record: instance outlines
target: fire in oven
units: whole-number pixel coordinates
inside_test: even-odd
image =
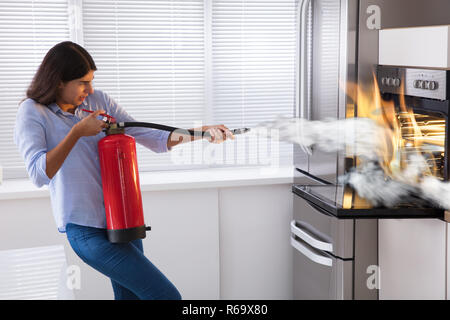
[[[336,184],[315,178],[302,170],[296,169],[300,174],[292,188],[294,196],[294,219],[291,223],[291,244],[294,248],[294,267],[302,271],[294,276],[294,298],[299,299],[378,299],[378,291],[375,268],[373,282],[369,281],[368,274],[378,263],[378,219],[391,218],[444,218],[444,207],[422,195],[423,188],[416,187],[426,181],[441,189],[450,179],[448,154],[449,146],[448,132],[450,107],[449,102],[450,70],[407,68],[378,65],[374,77],[375,86],[368,91],[355,86],[356,95],[351,97],[356,106],[355,120],[368,118],[387,132],[383,139],[381,156],[373,163],[366,163],[357,156],[346,159],[348,163],[346,176],[358,177],[351,183],[346,179]],[[312,124],[306,121],[307,130],[296,130],[305,133],[317,127],[319,134],[324,131],[320,123]],[[365,122],[349,122],[345,119],[324,124],[328,126],[338,123],[360,126]],[[373,202],[372,194],[381,193],[382,203]],[[395,205],[389,206],[389,196],[393,197]],[[362,167],[366,172],[360,174],[356,171]],[[443,198],[438,193],[435,198]]]
[[[370,119],[380,128],[385,128],[380,149],[376,162],[362,165],[358,157],[348,158],[347,172],[336,186],[330,184],[315,186],[296,183],[293,187],[293,192],[340,217],[367,218],[392,217],[443,217],[444,213],[443,207],[438,194],[423,194],[426,185],[436,185],[435,181],[446,182],[450,181],[448,125],[450,110],[449,88],[450,82],[450,70],[409,68],[377,65],[374,77],[375,86],[369,90],[358,87],[354,91],[356,95],[350,98],[357,104],[355,120]],[[351,125],[362,126],[364,122],[346,123],[342,122],[342,126]],[[436,189],[444,190],[441,184]],[[336,131],[339,136],[342,131]]]
[[[424,173],[445,181],[449,180],[449,169],[448,152],[449,142],[446,138],[448,134],[449,98],[449,70],[409,68],[386,66],[378,66],[376,78],[383,100],[394,101],[401,137],[401,164],[405,167],[408,163],[409,155],[419,153],[425,158],[428,167]]]

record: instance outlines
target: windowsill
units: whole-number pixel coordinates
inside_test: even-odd
[[[272,167],[262,168],[247,167],[241,168],[226,168],[172,171],[144,172],[140,174],[140,183],[142,192],[149,191],[158,191],[209,188],[238,187],[247,186],[278,184],[289,184],[293,183],[293,166],[285,166],[287,167],[271,168]],[[37,188],[27,179],[14,179],[10,180],[5,180],[0,186],[0,200],[49,197],[48,187]]]

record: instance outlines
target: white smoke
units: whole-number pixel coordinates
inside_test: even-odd
[[[434,177],[422,175],[427,169],[426,159],[418,153],[409,156],[407,169],[395,171],[388,177],[379,164],[383,161],[386,151],[386,129],[376,124],[373,120],[366,118],[351,118],[339,120],[311,121],[299,118],[285,118],[281,117],[275,120],[261,123],[251,131],[268,136],[273,131],[268,129],[277,129],[277,138],[283,141],[297,144],[308,152],[313,145],[325,152],[340,152],[348,156],[358,156],[361,162],[359,166],[353,169],[345,175],[339,178],[340,183],[348,184],[357,192],[359,196],[369,201],[375,206],[393,207],[406,201],[425,204],[429,201],[442,208],[450,209],[450,184],[439,180]]]
[[[363,156],[369,159],[375,160],[382,151],[382,140],[384,129],[368,118],[350,118],[341,120],[311,121],[300,118],[288,118],[280,117],[276,120],[261,123],[251,131],[257,134],[270,135],[272,128],[279,135],[279,139],[283,141],[295,143],[307,150],[313,145],[326,152],[344,152],[348,155]]]
[[[408,197],[416,191],[411,185],[392,179],[387,179],[382,169],[375,162],[368,162],[363,165],[341,177],[339,182],[348,184],[357,191],[359,196],[370,201],[375,206],[383,205],[387,207],[392,207],[399,204],[404,199]]]
[[[450,184],[447,182],[443,182],[435,178],[431,177],[425,177],[420,184],[420,189],[422,193],[424,198],[438,205],[438,206],[447,210],[450,210]]]

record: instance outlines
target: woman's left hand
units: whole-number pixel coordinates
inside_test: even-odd
[[[223,142],[227,139],[234,139],[234,135],[232,133],[227,127],[222,124],[221,125],[205,126],[202,127],[202,131],[209,133],[210,137],[207,136],[207,138],[210,143],[214,143],[218,144]]]

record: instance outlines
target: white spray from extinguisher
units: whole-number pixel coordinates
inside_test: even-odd
[[[340,178],[341,183],[348,184],[357,191],[358,195],[368,200],[374,205],[383,205],[387,207],[392,207],[401,202],[412,194],[432,203],[438,207],[450,209],[450,182],[443,182],[435,177],[423,175],[427,166],[425,158],[419,154],[413,155],[410,159],[407,169],[402,171],[397,171],[392,177],[386,177],[382,169],[377,163],[382,161],[385,150],[385,133],[386,129],[376,124],[373,120],[366,118],[349,118],[340,120],[312,121],[300,118],[292,118],[280,117],[272,121],[263,122],[251,129],[253,133],[268,136],[299,145],[306,152],[311,153],[311,148],[318,148],[325,152],[339,152],[349,156],[357,156],[361,160],[361,164]],[[277,137],[271,135],[274,129],[278,131]]]

